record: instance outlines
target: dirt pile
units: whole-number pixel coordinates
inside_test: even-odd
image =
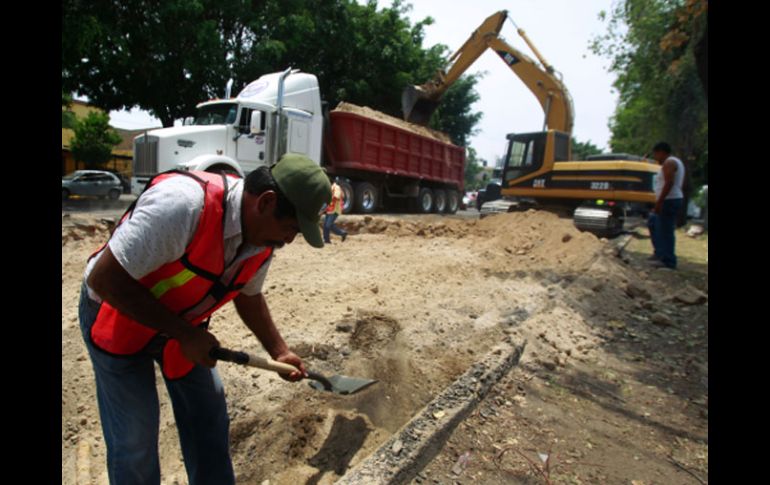
[[[634,326],[653,324],[633,317],[668,310],[675,329],[682,320],[668,308],[656,308],[666,287],[650,279],[642,279],[619,259],[605,254],[609,243],[575,230],[571,222],[547,213],[527,212],[496,215],[478,221],[435,216],[342,216],[339,223],[350,231],[350,237],[318,251],[298,238],[294,244],[277,251],[263,290],[273,317],[289,346],[301,355],[309,368],[325,374],[341,374],[378,379],[377,385],[350,397],[312,391],[306,383],[289,384],[273,374],[222,362],[217,367],[227,391],[233,461],[239,483],[333,483],[346,469],[358,463],[497,342],[509,336],[530,341],[521,362],[541,372],[557,372],[575,365],[594,365],[606,358],[603,346],[610,336],[642,333]],[[109,226],[96,220],[78,220],[82,227],[63,221],[62,272],[62,467],[64,484],[75,484],[79,473],[93,483],[107,482],[92,372],[77,321],[77,301],[86,258],[108,238]],[[159,447],[164,484],[186,483],[172,411],[161,376],[157,373],[161,416]],[[212,318],[210,329],[224,346],[264,355],[259,342],[240,321],[233,306],[228,304]],[[670,302],[683,308],[701,308],[708,289],[697,287],[680,297],[691,304]],[[629,294],[626,289],[632,281],[639,285]]]
[[[446,134],[420,125],[414,124],[372,109],[368,107],[363,107],[341,101],[337,106],[334,111],[346,112],[358,114],[367,117],[375,119],[379,121],[426,137],[431,138],[444,143],[452,143],[451,138]]]

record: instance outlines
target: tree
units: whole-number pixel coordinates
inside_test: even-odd
[[[462,76],[447,90],[432,117],[430,126],[435,129],[447,133],[456,145],[465,146],[468,142],[470,137],[478,132],[475,127],[482,117],[482,112],[471,112],[470,106],[480,98],[474,87],[481,74]]]
[[[602,150],[593,144],[589,141],[583,143],[576,140],[576,138],[572,137],[572,160],[585,160],[588,156],[602,153]]]
[[[227,79],[234,78],[234,94],[259,76],[291,67],[315,74],[318,78],[323,99],[333,108],[340,100],[366,106],[401,118],[401,94],[406,85],[421,83],[430,78],[445,61],[448,49],[442,45],[423,47],[424,27],[434,21],[429,17],[412,24],[407,16],[410,6],[397,0],[389,7],[378,9],[374,0],[362,5],[352,0],[265,0],[258,2],[235,0],[172,0],[161,2],[149,0],[104,0],[97,2],[64,0],[62,20],[63,66],[63,88],[88,96],[92,104],[107,111],[138,106],[159,118],[165,127],[173,125],[174,120],[194,114],[196,104],[205,99],[222,95]],[[472,80],[455,87],[457,101],[448,100],[436,123],[447,126],[454,140],[467,140],[477,120],[470,111]]]
[[[66,128],[70,129],[74,128],[76,121],[76,117],[74,112],[69,109],[72,103],[72,96],[66,93],[62,92],[62,128]]]
[[[468,146],[467,149],[466,161],[464,177],[465,186],[465,190],[469,191],[476,190],[483,186],[484,182],[475,178],[485,169],[483,168],[486,164],[486,161],[482,159],[478,158],[476,150],[472,147]]]
[[[112,148],[121,141],[121,137],[110,127],[108,114],[99,112],[90,112],[86,118],[77,121],[74,128],[75,135],[72,141],[71,150],[75,159],[84,162],[87,169],[99,169],[111,159]]]
[[[685,163],[696,185],[707,182],[708,148],[708,110],[703,73],[703,40],[707,33],[707,0],[624,0],[615,5],[609,17],[607,33],[594,39],[592,46],[593,52],[611,59],[610,71],[618,75],[614,85],[619,93],[619,101],[610,124],[612,135],[610,142],[613,151],[647,154],[656,142],[666,140]],[[607,13],[601,12],[600,18],[607,20]]]
[[[161,2],[146,0],[106,0],[95,2],[79,0],[64,0],[62,6],[62,79],[64,88],[87,96],[92,104],[105,110],[126,109],[138,106],[160,119],[164,126],[172,126],[175,119],[193,115],[197,102],[221,92],[227,80],[229,58],[239,52],[238,46],[231,45],[235,37],[249,39],[244,27],[239,21],[249,8],[245,2],[212,0],[172,0]]]

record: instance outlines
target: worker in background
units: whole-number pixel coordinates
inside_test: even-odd
[[[336,176],[331,186],[332,194],[331,201],[326,208],[325,219],[323,229],[323,239],[326,244],[331,244],[330,236],[330,232],[342,237],[342,242],[344,242],[348,234],[341,228],[335,225],[335,221],[342,212],[344,201],[344,192],[338,183],[340,179]]]
[[[653,147],[653,157],[661,167],[654,179],[654,186],[656,197],[656,204],[648,221],[648,225],[654,250],[651,262],[652,266],[676,269],[677,263],[675,252],[675,233],[677,216],[683,203],[683,185],[685,174],[685,167],[681,160],[671,155],[671,146],[665,142],[660,142]]]
[[[229,450],[229,422],[223,386],[209,352],[220,343],[208,329],[210,314],[232,299],[239,315],[272,358],[300,369],[282,378],[295,381],[307,376],[302,361],[286,344],[273,321],[261,289],[275,250],[292,242],[299,231],[311,246],[323,248],[318,213],[331,196],[330,182],[319,166],[306,157],[286,154],[273,168],[259,167],[244,179],[203,172],[167,172],[155,177],[121,221],[106,244],[89,259],[84,276],[79,309],[80,326],[94,369],[97,399],[107,452],[108,477],[111,484],[160,484],[158,447],[159,409],[153,360],[159,364],[171,400],[187,474],[190,485],[226,485],[235,483]]]

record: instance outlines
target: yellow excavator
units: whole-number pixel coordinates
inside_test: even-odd
[[[572,99],[555,69],[544,59],[523,30],[513,25],[540,62],[539,64],[504,41],[499,34],[508,15],[504,9],[488,17],[449,59],[446,69],[437,73],[433,80],[418,86],[407,86],[402,95],[402,108],[405,120],[426,126],[446,90],[489,48],[501,58],[537,98],[545,113],[543,132],[508,134],[507,150],[501,172],[500,200],[491,205],[495,212],[510,211],[533,207],[572,212],[575,225],[580,229],[607,236],[615,235],[622,230],[627,211],[633,209],[643,212],[649,204],[654,204],[653,178],[660,166],[632,155],[620,154],[601,155],[585,161],[572,161],[571,136],[574,119]]]

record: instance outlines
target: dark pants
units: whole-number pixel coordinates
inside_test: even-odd
[[[660,261],[669,268],[675,269],[677,265],[677,259],[675,253],[675,231],[678,212],[682,205],[684,199],[668,199],[663,202],[663,206],[660,214],[651,214],[648,220],[648,225],[655,254]]]
[[[347,234],[344,230],[335,225],[335,222],[339,214],[334,213],[332,214],[326,214],[323,229],[323,238],[326,243],[330,242],[330,231],[339,236],[342,236]]]
[[[159,418],[159,404],[155,381],[154,363],[160,360],[161,350],[151,343],[145,351],[132,356],[114,357],[94,347],[88,335],[99,310],[99,305],[87,297],[86,289],[82,286],[79,313],[81,329],[94,368],[98,405],[107,451],[107,466],[110,485],[157,485],[161,482],[158,450]],[[190,373],[181,379],[164,380],[171,400],[188,478],[190,485],[223,485],[234,484],[234,475],[229,452],[229,421],[223,387],[216,370],[196,365]]]

